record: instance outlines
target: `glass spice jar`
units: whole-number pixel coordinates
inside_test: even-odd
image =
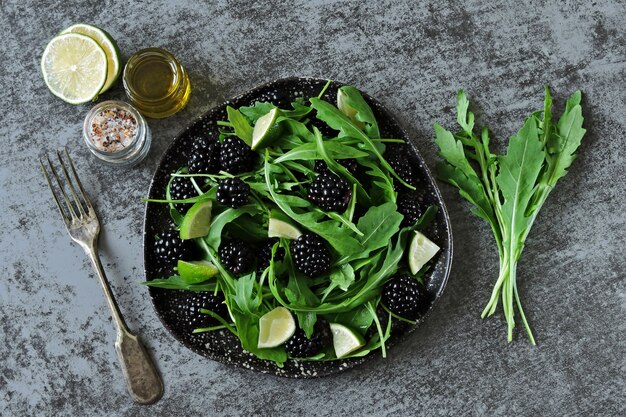
[[[148,153],[151,143],[151,131],[144,118],[139,111],[129,104],[122,101],[111,100],[99,103],[91,109],[84,120],[83,129],[83,137],[89,151],[105,164],[128,167],[139,163]]]
[[[172,115],[186,106],[191,92],[191,86],[186,72],[175,57],[166,50],[158,48],[147,48],[139,51],[130,57],[124,69],[123,76],[123,84],[127,95],[131,103],[144,115],[151,118],[164,118]]]

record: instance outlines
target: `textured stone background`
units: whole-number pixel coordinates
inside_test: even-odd
[[[626,87],[626,7],[623,1],[580,2],[494,1],[378,2],[288,2],[224,1],[183,6],[178,2],[46,2],[1,0],[0,25],[2,35],[0,154],[0,416],[348,415],[584,415],[618,416],[625,413],[626,301],[624,279]],[[574,89],[583,89],[587,134],[575,165],[545,205],[528,242],[519,271],[519,287],[539,345],[533,349],[520,334],[514,344],[506,344],[504,321],[499,317],[482,322],[479,316],[497,273],[497,254],[487,226],[472,216],[453,189],[442,186],[454,227],[455,259],[448,288],[430,320],[387,358],[337,376],[318,380],[288,380],[239,370],[198,357],[174,341],[156,320],[146,289],[138,284],[142,279],[141,235],[144,206],[141,201],[161,153],[181,128],[222,100],[271,79],[297,75],[322,76],[354,84],[386,103],[413,136],[431,169],[437,160],[431,127],[436,120],[452,127],[455,90],[463,87],[471,97],[481,122],[488,124],[500,144],[520,126],[524,116],[542,105],[542,85],[551,84],[558,106]],[[90,106],[69,106],[50,95],[40,76],[39,59],[48,40],[65,26],[82,21],[102,26],[116,38],[125,58],[142,47],[161,46],[173,51],[189,70],[194,89],[188,108],[170,119],[151,122],[155,142],[146,162],[125,172],[101,166],[88,153],[80,138],[81,121]],[[66,145],[71,149],[86,187],[96,201],[105,228],[101,241],[102,259],[129,325],[145,338],[164,376],[166,391],[160,403],[145,408],[133,404],[126,392],[113,348],[114,330],[100,289],[81,250],[70,243],[35,164],[37,155]],[[120,85],[102,98],[124,98]]]

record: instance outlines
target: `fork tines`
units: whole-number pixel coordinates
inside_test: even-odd
[[[59,176],[49,156],[40,157],[40,166],[48,184],[60,213],[65,222],[73,222],[76,220],[82,219],[93,212],[93,207],[84,190],[80,181],[66,147],[63,151],[56,150],[56,155],[61,168],[62,176]],[[69,190],[69,197],[66,191]]]

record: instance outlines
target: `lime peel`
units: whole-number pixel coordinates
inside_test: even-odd
[[[337,358],[341,358],[359,349],[365,345],[364,339],[357,333],[346,326],[338,323],[330,323],[330,326],[333,338],[333,345]]]
[[[189,284],[194,284],[203,282],[217,275],[219,270],[210,262],[205,260],[195,261],[190,261],[178,260],[177,265],[177,269],[178,273],[185,282]]]
[[[261,317],[259,321],[259,331],[258,348],[271,348],[276,347],[286,342],[295,333],[296,327],[295,321],[289,310],[281,306],[272,310]]]
[[[211,221],[212,200],[203,200],[195,203],[188,211],[181,222],[180,229],[180,238],[186,240],[205,236],[209,233]]]
[[[427,262],[431,260],[440,249],[436,244],[429,240],[426,236],[416,230],[415,232],[409,248],[408,257],[408,261],[411,273],[415,276],[419,271]]]
[[[271,142],[279,136],[280,131],[280,127],[276,122],[280,112],[278,108],[274,108],[266,114],[260,117],[255,124],[252,135],[252,144],[251,146],[252,150],[256,150],[260,148],[268,146]]]
[[[276,218],[270,218],[268,226],[268,237],[286,238],[293,240],[297,239],[302,233],[298,228],[287,222]]]

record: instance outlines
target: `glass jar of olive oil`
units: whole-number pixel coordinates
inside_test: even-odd
[[[130,57],[124,69],[123,82],[126,93],[132,104],[144,115],[151,118],[164,118],[172,115],[185,107],[189,99],[191,86],[186,72],[175,57],[166,50],[158,48],[147,48],[139,51]]]

